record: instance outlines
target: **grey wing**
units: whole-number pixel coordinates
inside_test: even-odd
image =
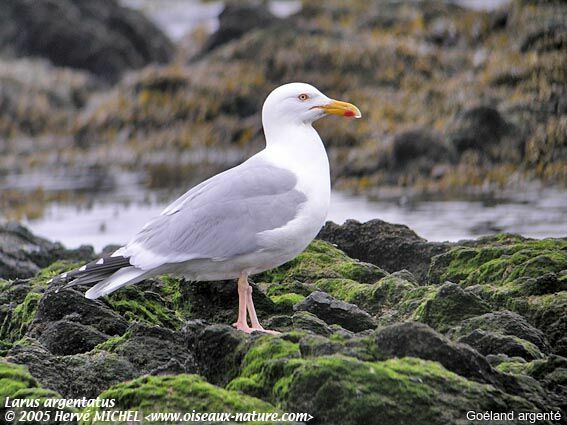
[[[162,214],[148,223],[129,245],[124,248],[125,254],[129,256],[131,264],[146,270],[168,263],[180,262],[200,258],[219,260],[254,252],[261,248],[256,236],[264,231],[282,227],[296,216],[307,196],[295,189],[298,178],[291,172],[259,160],[246,163],[213,177],[192,189],[165,209]]]

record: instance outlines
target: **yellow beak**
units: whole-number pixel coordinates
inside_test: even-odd
[[[332,100],[331,102],[325,105],[317,106],[313,107],[322,109],[325,113],[347,117],[361,118],[362,115],[359,109],[354,105],[350,103],[336,100]]]

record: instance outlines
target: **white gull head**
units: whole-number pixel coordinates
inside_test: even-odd
[[[349,103],[331,99],[322,93],[316,88],[309,84],[296,82],[283,85],[277,88],[271,92],[264,103],[262,111],[262,118],[264,127],[267,132],[270,132],[272,128],[280,128],[290,125],[310,125],[315,121],[329,114],[338,115],[348,117],[361,118],[361,111],[355,106]]]

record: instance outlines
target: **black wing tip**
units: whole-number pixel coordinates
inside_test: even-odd
[[[58,292],[63,289],[68,289],[74,286],[83,284],[92,283],[102,280],[122,268],[130,266],[129,257],[119,256],[113,256],[109,255],[100,258],[84,265],[77,269],[63,273],[54,277],[47,282],[50,286],[55,285],[59,285],[54,292]]]

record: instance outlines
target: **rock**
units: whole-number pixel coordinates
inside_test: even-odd
[[[526,362],[522,359],[511,358],[501,362],[497,367],[500,371],[518,376],[528,376],[535,379],[542,384],[547,391],[549,400],[564,411],[567,409],[566,394],[567,396],[567,358],[555,355],[551,355],[545,359],[542,359]]]
[[[194,347],[195,356],[199,369],[199,374],[204,376],[208,381],[214,384],[223,386],[237,374],[239,366],[246,352],[247,347],[253,337],[243,333],[227,325],[212,325],[204,327],[199,325],[193,334],[193,338],[190,338],[190,342]]]
[[[40,344],[33,340],[29,340],[23,345],[17,344],[9,351],[7,359],[12,362],[27,365],[32,376],[44,387],[56,391],[66,398],[79,398],[83,397],[94,398],[103,390],[114,384],[131,379],[139,375],[131,363],[115,354],[103,351],[65,356],[56,356],[50,353]]]
[[[483,153],[490,159],[519,162],[523,154],[524,143],[517,129],[503,118],[497,109],[485,105],[461,111],[449,126],[447,136],[449,142],[459,154],[463,154],[467,149]]]
[[[174,376],[145,376],[132,381],[113,386],[99,395],[100,399],[113,399],[116,403],[113,410],[120,411],[126,410],[143,412],[147,414],[154,412],[210,412],[212,421],[207,423],[223,422],[224,418],[219,412],[242,413],[279,412],[275,407],[261,400],[210,384],[198,375],[179,374]],[[91,416],[91,420],[85,423],[91,424],[97,410],[103,410],[107,411],[110,409],[94,408]]]
[[[190,350],[185,336],[183,332],[177,332],[157,326],[152,326],[141,323],[133,323],[124,335],[109,340],[97,347],[100,350],[105,350],[119,355],[130,362],[139,374],[160,374],[195,373],[197,369],[194,353]]]
[[[12,222],[0,225],[0,278],[9,279],[31,277],[41,269],[58,260],[67,260],[80,262],[90,260],[94,257],[94,253],[91,247],[84,246],[75,250],[67,250],[61,244],[48,241],[32,234],[28,229],[21,225]]]
[[[280,396],[285,400],[284,409],[309,412],[321,422],[329,425],[382,424],[417,423],[437,424],[458,423],[468,410],[481,411],[497,410],[502,406],[512,409],[531,411],[538,408],[526,400],[511,396],[489,385],[469,381],[445,369],[437,363],[413,358],[391,359],[379,362],[366,362],[339,355],[312,358],[296,365],[280,392]]]
[[[484,355],[495,354],[505,354],[514,357],[520,357],[528,361],[543,358],[541,351],[532,343],[517,337],[478,330],[474,330],[473,332],[458,339],[458,342],[469,345]]]
[[[2,384],[0,387],[0,402],[4,409],[7,407],[6,398],[34,400],[38,399],[42,400],[47,398],[58,399],[62,398],[61,395],[55,392],[41,387],[38,383],[29,373],[26,367],[8,362],[4,359],[0,359],[0,381]],[[29,407],[27,411],[42,411],[42,408],[33,408]],[[55,408],[55,411],[71,412],[71,409],[65,409]]]
[[[222,45],[240,37],[246,33],[255,29],[268,27],[279,20],[270,12],[265,3],[261,2],[240,3],[234,2],[229,2],[224,8],[219,17],[219,27],[217,31],[210,36],[203,47],[203,52],[208,52]]]
[[[313,283],[318,280],[328,278],[348,279],[365,284],[374,283],[388,274],[380,268],[372,264],[362,262],[351,258],[346,254],[329,243],[321,240],[315,240],[301,253],[294,259],[276,269],[267,271],[254,279],[275,284],[288,283],[296,281],[303,283]]]
[[[462,376],[480,382],[487,383],[497,386],[501,386],[496,373],[484,357],[466,345],[454,343],[428,326],[423,324],[412,322],[407,322],[386,327],[375,332],[374,346],[377,358],[404,357],[409,356],[439,362],[447,369]]]
[[[314,314],[307,311],[298,311],[292,315],[292,321],[294,329],[300,329],[312,332],[319,335],[328,336],[332,334],[332,329],[321,319]]]
[[[447,251],[451,245],[447,243],[430,243],[420,237],[406,226],[387,223],[381,220],[373,220],[363,223],[353,220],[347,220],[342,226],[328,221],[320,232],[318,238],[335,244],[349,256],[374,264],[390,272],[406,269],[413,273],[420,282],[424,282],[432,257]]]
[[[435,165],[452,161],[450,149],[443,143],[441,135],[434,133],[427,129],[415,129],[402,132],[394,136],[391,148],[391,161],[388,163],[395,169],[402,169],[410,167],[420,169],[421,172],[428,174]]]
[[[457,285],[450,282],[446,282],[435,291],[431,296],[427,297],[417,309],[414,314],[415,320],[425,323],[438,330],[444,331],[464,319],[484,314],[490,312],[490,306],[480,298],[473,294],[465,291]]]
[[[279,379],[283,377],[293,368],[292,363],[300,357],[299,345],[295,339],[289,340],[285,335],[282,337],[277,337],[265,336],[255,340],[243,358],[238,371],[238,375],[231,380],[226,387],[228,390],[236,390],[243,393],[272,401],[277,400],[272,389]]]
[[[552,353],[567,357],[567,317],[564,313],[567,309],[567,291],[562,291],[554,294],[550,294],[538,296],[532,296],[527,299],[521,298],[510,301],[510,308],[517,311],[525,317],[539,329],[543,331],[550,344]]]
[[[67,355],[87,352],[91,350],[96,346],[106,340],[108,336],[97,330],[92,327],[79,323],[66,320],[59,320],[61,321],[50,322],[43,330],[38,339],[51,353],[58,355]]]
[[[0,34],[0,48],[21,55],[33,55],[45,57],[58,66],[85,69],[109,81],[115,81],[125,70],[139,68],[152,62],[165,63],[173,57],[173,46],[164,34],[139,12],[121,6],[115,0],[98,0],[94,1],[74,0],[65,0],[54,2],[49,0],[33,1],[9,0],[3,3],[0,24],[3,28]]]
[[[335,333],[332,338],[327,338],[317,335],[307,335],[302,337],[299,341],[299,346],[302,358],[316,357],[337,354],[341,354],[345,356],[356,358],[365,361],[376,359],[368,352],[369,343],[367,339],[350,335],[345,337]]]
[[[476,294],[492,305],[499,308],[513,311],[521,315],[544,334],[556,355],[567,353],[567,341],[565,337],[567,329],[567,316],[563,314],[567,304],[567,282],[559,277],[563,270],[567,268],[567,256],[565,249],[567,242],[566,238],[532,240],[513,235],[502,234],[471,241],[433,258],[428,280],[434,284],[447,280],[454,281],[467,288],[467,292]]]
[[[351,331],[358,332],[368,329],[373,329],[376,325],[374,321],[370,315],[355,305],[338,300],[327,294],[320,291],[316,291],[311,294],[302,302],[294,306],[294,309],[298,311],[307,311],[317,316],[328,324],[337,324]]]
[[[449,335],[452,338],[462,337],[476,330],[488,331],[506,335],[511,335],[536,345],[543,353],[548,353],[550,348],[543,332],[533,326],[523,317],[516,313],[504,310],[473,317],[462,322],[456,327],[450,330]]]
[[[33,325],[33,330],[32,334],[36,336],[44,333],[44,328],[52,326],[53,323],[66,322],[72,321],[89,327],[99,333],[111,336],[121,335],[125,333],[128,327],[128,322],[100,300],[90,300],[84,297],[84,294],[76,290],[64,290],[57,292],[52,290],[45,293],[42,297],[38,304]],[[64,340],[66,337],[62,329],[61,334],[58,338]],[[57,325],[52,331],[57,332]]]
[[[238,295],[237,284],[235,280],[227,281],[201,282],[184,282],[184,286],[182,290],[186,297],[187,304],[190,305],[192,317],[218,323],[232,323],[236,320],[238,309]],[[278,308],[273,301],[252,283],[254,304],[260,321],[267,317],[269,314],[277,312]]]

